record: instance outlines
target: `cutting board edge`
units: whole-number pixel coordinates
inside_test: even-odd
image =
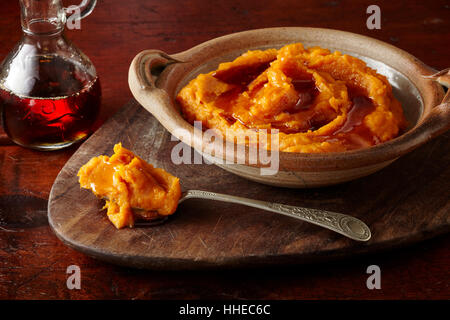
[[[369,246],[365,245],[351,249],[350,251],[346,248],[335,250],[331,250],[327,252],[321,251],[319,256],[314,252],[298,254],[294,253],[268,256],[263,256],[251,255],[249,256],[212,261],[162,257],[146,257],[135,255],[117,255],[109,253],[105,253],[99,250],[73,242],[62,235],[54,225],[49,213],[49,224],[52,230],[55,234],[63,243],[69,247],[95,259],[123,267],[128,267],[149,270],[183,271],[196,270],[225,269],[243,269],[263,267],[269,267],[292,266],[318,263],[328,261],[336,261],[353,256],[359,258],[369,254],[379,253],[383,251],[389,251],[413,245],[418,243],[424,241],[450,233],[450,224],[440,226],[431,230],[422,230],[411,236],[396,239],[392,239]],[[369,247],[371,250],[365,250]]]

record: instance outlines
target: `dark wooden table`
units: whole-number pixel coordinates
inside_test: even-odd
[[[12,144],[0,130],[0,298],[15,299],[102,299],[114,298],[187,299],[195,298],[238,299],[449,299],[450,236],[446,235],[403,249],[318,265],[272,269],[194,272],[149,272],[122,268],[96,261],[63,245],[50,230],[46,217],[49,192],[56,175],[77,147],[50,153],[31,151]],[[206,40],[233,32],[256,28],[280,26],[305,26],[334,28],[363,34],[388,42],[409,52],[437,70],[450,66],[450,1],[442,0],[418,1],[379,1],[382,19],[381,30],[367,30],[366,25],[366,8],[374,1],[288,0],[214,1],[200,0],[182,1],[100,0],[94,13],[82,22],[82,30],[66,32],[68,36],[89,56],[96,66],[103,84],[103,102],[102,119],[107,119],[131,98],[127,83],[128,66],[135,54],[143,49],[156,48],[172,53],[187,49]],[[4,58],[21,36],[18,1],[3,1],[0,7],[0,59]],[[382,276],[382,290],[368,290],[366,286],[366,268],[373,264],[380,265]],[[80,265],[82,275],[81,290],[68,290],[66,284],[68,265]]]

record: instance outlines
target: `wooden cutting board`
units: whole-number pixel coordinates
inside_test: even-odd
[[[123,108],[79,148],[61,171],[54,184],[49,198],[48,215],[50,224],[56,234],[65,244],[93,257],[120,265],[153,269],[191,269],[213,267],[223,268],[307,263],[377,251],[382,249],[406,245],[450,231],[450,203],[449,199],[450,181],[450,140],[447,133],[397,161],[385,169],[368,177],[336,186],[317,189],[286,189],[266,186],[240,178],[213,165],[202,164],[184,165],[174,165],[170,158],[172,147],[179,142],[172,141],[169,133],[147,112],[133,100]],[[104,202],[99,200],[89,191],[80,189],[76,175],[80,167],[92,157],[102,154],[112,155],[113,144],[121,141],[125,147],[130,149],[147,161],[181,178],[183,189],[198,189],[225,193],[285,204],[330,210],[356,216],[368,224],[372,231],[372,239],[366,243],[356,242],[332,232],[310,224],[272,213],[237,205],[205,200],[189,200],[180,205],[175,215],[164,224],[157,226],[118,230],[109,222],[102,208]]]

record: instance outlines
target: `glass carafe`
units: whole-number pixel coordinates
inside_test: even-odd
[[[23,37],[0,65],[0,109],[3,128],[9,137],[17,144],[38,150],[54,150],[66,147],[86,138],[92,131],[99,113],[101,96],[101,89],[95,68],[87,56],[65,38],[63,32],[67,19],[77,22],[92,12],[97,0],[83,0],[80,6],[71,6],[69,10],[65,9],[60,0],[20,0]],[[68,12],[72,12],[78,16],[69,16]]]

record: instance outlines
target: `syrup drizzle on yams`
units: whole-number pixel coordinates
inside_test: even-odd
[[[249,65],[241,65],[232,67],[227,69],[215,71],[212,75],[213,77],[226,83],[235,85],[240,86],[243,91],[256,77],[269,68],[271,61],[262,63]]]
[[[349,86],[348,92],[352,105],[348,113],[345,123],[330,134],[322,136],[318,136],[318,141],[327,141],[340,140],[351,149],[376,144],[380,142],[363,123],[364,118],[374,110],[375,106],[370,98],[364,95],[363,91]],[[233,113],[229,112],[229,106],[235,103],[241,93],[247,90],[249,85],[262,73],[267,70],[270,66],[271,61],[262,63],[249,65],[241,65],[214,72],[212,76],[228,84],[234,85],[234,88],[222,94],[216,101],[216,105],[223,109],[221,116],[231,125],[238,121],[247,128],[257,130],[251,123],[245,122]],[[298,94],[298,99],[296,103],[282,111],[291,114],[303,113],[309,110],[319,92],[312,75],[305,72],[294,72],[289,74],[292,78],[291,82]],[[329,119],[324,119],[320,113],[308,114],[307,127],[297,128],[291,128],[284,123],[275,121],[275,118],[271,123],[271,128],[287,134],[303,132],[314,131],[329,123]],[[257,84],[252,90],[254,92],[260,89],[267,82],[262,82]]]

